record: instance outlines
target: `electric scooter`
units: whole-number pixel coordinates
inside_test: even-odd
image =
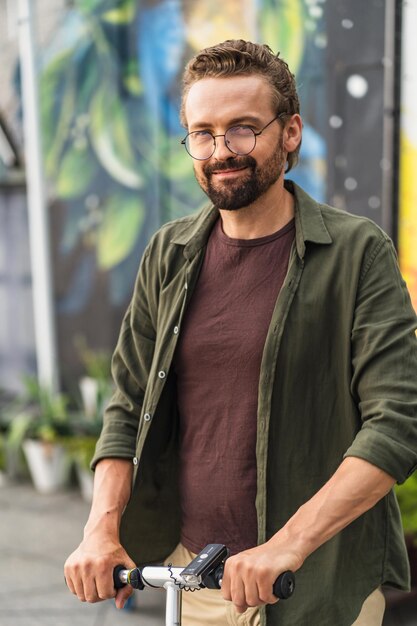
[[[182,591],[194,591],[205,588],[212,589],[220,589],[223,575],[224,564],[229,554],[227,547],[221,544],[209,544],[197,555],[187,567],[157,566],[149,566],[127,570],[120,565],[115,568],[113,574],[115,588],[119,589],[129,583],[134,589],[142,590],[146,587],[157,588],[164,588],[166,592],[166,603],[165,626],[181,626],[181,611]],[[276,597],[282,600],[288,599],[293,593],[295,588],[295,581],[294,572],[286,571],[279,576],[273,586],[273,592]]]

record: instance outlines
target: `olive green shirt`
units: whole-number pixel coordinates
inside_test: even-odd
[[[417,370],[416,319],[391,240],[373,222],[316,202],[297,186],[287,181],[287,188],[295,194],[296,235],[284,284],[276,302],[264,348],[259,383],[257,446],[257,506],[259,544],[280,529],[299,507],[321,488],[347,455],[368,460],[402,483],[417,467]],[[132,495],[122,521],[122,541],[137,564],[163,560],[178,544],[180,524],[178,489],[178,424],[175,377],[171,364],[184,313],[197,280],[210,231],[219,213],[211,206],[201,212],[164,225],[152,238],[143,256],[131,303],[125,316],[113,360],[116,391],[104,417],[104,425],[92,465],[107,457],[133,459],[135,471]],[[409,588],[409,573],[398,506],[393,492],[311,555],[297,573],[297,591],[291,599],[262,609],[262,623],[271,626],[350,626],[359,613],[363,601],[378,585],[387,584],[403,589]]]

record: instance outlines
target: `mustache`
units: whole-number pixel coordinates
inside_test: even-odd
[[[212,175],[214,171],[221,171],[231,169],[247,167],[254,169],[256,168],[256,162],[254,158],[248,155],[241,157],[231,157],[225,161],[217,161],[213,163],[207,164],[203,168],[204,173],[207,177]]]

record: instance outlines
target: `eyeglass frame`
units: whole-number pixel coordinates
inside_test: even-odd
[[[213,139],[213,150],[211,154],[207,157],[203,158],[198,158],[191,155],[187,148],[186,142],[188,137],[194,133],[200,132],[202,131],[193,131],[189,133],[182,139],[180,143],[184,146],[187,152],[192,159],[201,161],[205,161],[212,157],[217,147],[216,138],[220,137],[224,138],[225,147],[233,154],[239,156],[246,156],[255,150],[257,137],[261,135],[265,129],[269,126],[275,121],[288,114],[287,112],[281,112],[263,127],[260,131],[256,132],[249,126],[246,124],[239,124],[232,126],[226,130],[225,134],[220,134],[214,135],[209,131],[203,131],[210,135]],[[234,152],[227,144],[225,138],[227,133],[233,128],[242,127],[242,126],[250,129],[254,136],[254,146],[249,152],[241,153]]]

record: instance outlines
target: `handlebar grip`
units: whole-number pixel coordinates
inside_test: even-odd
[[[125,569],[123,565],[117,565],[113,571],[113,577],[114,585],[115,589],[119,589],[123,587],[127,584],[131,585],[134,589],[141,590],[145,588],[140,568],[134,568],[130,570]],[[123,573],[123,576],[120,575]]]
[[[123,565],[118,565],[114,568],[113,573],[113,581],[115,589],[120,589],[127,585],[125,584],[127,583],[122,582],[119,576],[120,572],[124,570],[125,569]]]
[[[280,574],[273,584],[273,594],[281,600],[285,600],[291,597],[295,589],[295,576],[293,572],[288,570]],[[220,565],[213,573],[204,580],[204,583],[207,588],[216,589],[220,589],[223,576],[223,565]]]
[[[276,580],[273,586],[273,594],[278,598],[284,600],[290,598],[294,592],[295,588],[295,577],[292,571],[289,570],[282,573]]]

